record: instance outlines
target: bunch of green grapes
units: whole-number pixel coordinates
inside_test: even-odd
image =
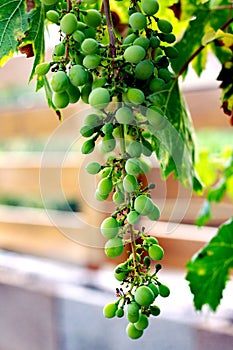
[[[88,163],[86,169],[89,174],[98,175],[98,184],[95,194],[97,200],[104,201],[110,198],[116,205],[115,211],[101,223],[100,231],[106,241],[105,252],[108,257],[113,258],[120,257],[125,250],[125,246],[129,246],[127,260],[115,268],[115,279],[122,284],[117,293],[118,300],[104,307],[104,317],[123,317],[125,313],[129,321],[126,332],[130,338],[135,339],[140,337],[149,324],[149,317],[159,315],[160,309],[154,302],[158,296],[167,297],[170,289],[158,280],[157,273],[161,268],[160,263],[153,266],[152,262],[163,259],[164,252],[157,239],[150,237],[140,225],[140,219],[145,216],[148,220],[157,221],[160,217],[160,210],[151,197],[151,192],[156,185],[146,183],[146,175],[150,168],[144,157],[151,157],[158,146],[157,134],[168,126],[165,107],[157,97],[159,93],[168,90],[172,83],[173,77],[169,62],[178,55],[176,48],[172,46],[176,39],[170,22],[156,16],[160,6],[158,0],[145,0],[131,1],[128,11],[128,32],[123,36],[113,24],[109,0],[104,0],[102,8],[98,8],[98,3],[92,0],[72,1],[40,0],[46,12],[46,20],[57,25],[61,40],[54,48],[50,62],[40,63],[36,68],[39,88],[44,86],[49,103],[56,111],[81,100],[92,107],[94,111],[85,117],[80,132],[84,140],[81,148],[82,154],[90,154],[98,145],[102,153],[106,154],[106,161],[102,164],[95,161]]]

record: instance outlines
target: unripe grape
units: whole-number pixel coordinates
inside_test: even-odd
[[[135,105],[138,105],[143,103],[145,99],[145,96],[142,90],[135,88],[129,88],[127,93],[127,97],[130,102]]]
[[[136,13],[131,14],[129,18],[129,24],[132,28],[134,30],[141,30],[145,28],[146,28],[147,24],[146,16],[139,12],[134,12]]]
[[[124,316],[124,310],[122,307],[120,308],[116,311],[116,315],[119,319],[120,318]]]
[[[117,220],[116,219],[112,217],[105,218],[101,225],[101,232],[104,237],[110,239],[110,238],[114,238],[118,233],[119,229],[119,225]]]
[[[175,42],[176,38],[174,34],[172,33],[158,33],[160,39],[165,42],[170,43],[170,44]]]
[[[84,125],[82,128],[81,126],[80,133],[83,137],[89,137],[93,135],[94,133],[94,129],[93,127],[88,125]]]
[[[137,158],[130,158],[126,161],[125,165],[125,169],[128,174],[137,176],[140,172],[141,171],[140,162]]]
[[[54,92],[61,92],[65,91],[68,87],[69,85],[69,81],[68,77],[64,71],[57,71],[52,75],[50,83],[52,88]]]
[[[108,198],[109,194],[105,195],[100,194],[98,190],[96,190],[95,193],[95,198],[99,201],[104,201]]]
[[[132,225],[136,225],[140,220],[140,216],[138,212],[137,214],[137,212],[133,210],[128,213],[126,218],[129,224]]]
[[[91,38],[88,38],[86,39],[82,42],[81,47],[82,50],[85,55],[91,54],[95,54],[98,50],[98,43],[95,39]]]
[[[151,170],[151,166],[146,162],[144,160],[140,159],[141,172],[142,174],[146,174]]]
[[[125,200],[124,193],[119,191],[117,191],[113,194],[113,198],[112,198],[114,203],[119,205],[120,204],[124,203]]]
[[[172,32],[173,28],[172,24],[168,21],[163,19],[159,19],[157,23],[159,30],[161,30],[161,32],[166,33],[166,34]]]
[[[116,237],[107,241],[105,245],[105,253],[108,257],[113,258],[120,256],[123,253],[124,249],[123,240],[120,238]]]
[[[69,97],[69,101],[70,103],[74,103],[78,102],[78,101],[80,98],[81,93],[78,87],[76,87],[70,83],[67,88],[66,91],[68,93]]]
[[[143,0],[141,4],[143,10],[147,15],[151,16],[158,12],[159,8],[159,5],[157,1],[155,0]]]
[[[155,65],[158,69],[162,68],[166,68],[170,65],[169,64],[168,58],[164,55],[158,55],[157,57],[156,55],[155,61],[154,59]]]
[[[155,129],[159,130],[163,129],[166,125],[167,123],[167,119],[161,109],[155,106],[153,106],[146,110],[146,116],[149,122]]]
[[[151,305],[150,307],[150,311],[153,316],[158,316],[160,313],[160,308],[159,307],[155,305]]]
[[[139,317],[138,321],[134,324],[137,329],[142,331],[148,327],[149,323],[148,317],[144,314],[140,314]]]
[[[160,45],[160,41],[156,36],[152,36],[150,39],[150,46],[153,48],[158,48]]]
[[[58,0],[41,0],[42,3],[48,6],[54,5],[57,1]]]
[[[146,237],[144,240],[144,241],[147,245],[158,244],[159,244],[158,240],[154,237]]]
[[[152,212],[153,208],[153,204],[154,205],[152,201],[148,196],[144,195],[140,195],[135,199],[134,206],[135,210],[141,215],[146,216],[148,215]]]
[[[152,144],[151,146],[150,142],[144,139],[142,141],[142,152],[145,156],[150,157],[153,151]]]
[[[142,148],[141,144],[139,143],[141,142],[136,141],[132,141],[129,145],[127,149],[127,151],[131,157],[135,158],[136,156],[136,158],[141,156]]]
[[[59,15],[57,11],[53,10],[50,10],[46,12],[46,17],[50,22],[54,23],[58,23],[59,17]]]
[[[170,290],[166,285],[162,284],[161,284],[157,287],[159,288],[159,292],[160,296],[164,297],[168,297],[170,294]]]
[[[130,302],[127,306],[127,310],[128,314],[134,315],[138,315],[139,313],[140,308],[138,304],[137,303],[133,301],[134,302]]]
[[[55,45],[53,53],[53,55],[59,56],[59,57],[64,55],[65,53],[65,45],[62,43],[58,43],[60,44]]]
[[[91,38],[95,39],[96,37],[96,32],[94,28],[88,27],[87,29],[86,26],[83,30],[83,32],[86,38]]]
[[[85,39],[85,37],[84,33],[80,30],[77,30],[73,32],[72,36],[75,41],[80,43],[84,41],[83,40]]]
[[[101,145],[101,150],[106,153],[109,152],[113,151],[114,150],[116,145],[116,141],[114,137],[110,134],[107,134],[103,137]]]
[[[99,172],[101,169],[101,165],[97,162],[89,162],[86,166],[86,170],[88,173],[93,175],[99,173]]]
[[[103,77],[99,78],[98,78],[93,81],[92,88],[93,89],[100,87],[103,87],[106,83],[106,79]]]
[[[69,35],[73,33],[77,28],[78,21],[77,20],[76,16],[72,13],[66,13],[62,18],[60,22],[60,28],[63,33],[67,35]]]
[[[120,107],[116,112],[115,116],[118,123],[123,124],[130,124],[133,120],[134,116],[132,110],[128,107]]]
[[[132,33],[128,35],[124,38],[123,43],[124,45],[128,45],[132,44],[137,37],[139,37],[134,33]]]
[[[115,317],[115,316],[117,309],[117,305],[114,303],[110,303],[106,305],[105,306],[103,310],[103,314],[105,318],[111,318]]]
[[[124,178],[123,181],[123,186],[125,191],[129,193],[131,193],[137,190],[138,184],[136,177],[132,175],[127,174]]]
[[[83,65],[88,69],[96,69],[99,65],[101,61],[101,57],[99,55],[95,54],[90,54],[86,56],[85,56],[83,60]]]
[[[158,220],[160,216],[160,211],[159,209],[155,204],[152,211],[148,216],[148,218],[153,221],[157,221]]]
[[[133,323],[129,323],[127,327],[126,328],[126,332],[129,337],[129,338],[133,339],[137,339],[141,337],[143,335],[143,331],[142,330],[138,330]]]
[[[66,91],[62,91],[64,92],[55,92],[53,95],[52,100],[54,104],[57,108],[64,108],[68,106],[69,102],[69,97]]]
[[[135,300],[139,305],[144,306],[148,306],[152,304],[154,300],[154,295],[152,291],[149,287],[142,285],[144,286],[139,286],[136,290],[134,295],[135,299]]]
[[[172,47],[166,47],[165,46],[164,51],[167,57],[172,58],[177,58],[178,54],[178,50],[174,47],[170,46]]]
[[[153,92],[157,92],[163,90],[165,85],[165,83],[163,79],[157,78],[153,78],[150,83],[149,85],[149,89]]]
[[[50,64],[48,63],[45,62],[38,64],[35,69],[35,74],[40,75],[45,75],[49,72],[50,68]]]
[[[154,67],[153,63],[149,60],[144,60],[140,62],[136,65],[135,72],[135,77],[140,80],[146,80],[150,78],[154,72]]]
[[[100,87],[93,90],[91,92],[88,100],[90,105],[95,108],[101,109],[106,108],[110,101],[110,95],[108,90],[104,88]]]
[[[95,4],[96,2],[96,0],[85,0],[82,2],[89,4]]]
[[[128,273],[128,271],[125,266],[125,264],[121,263],[123,264],[120,264],[116,267],[114,272],[114,276],[118,281],[122,281],[125,280]]]
[[[137,37],[133,42],[133,45],[138,45],[142,47],[146,50],[149,48],[150,44],[150,40],[147,38],[143,36],[139,36],[141,37]]]
[[[159,295],[159,291],[157,287],[154,283],[150,283],[148,286],[152,291],[154,295],[155,298]]]
[[[105,178],[109,176],[112,170],[112,168],[110,167],[106,167],[101,171],[100,176],[101,178]]]
[[[88,75],[83,66],[79,65],[75,65],[71,67],[69,73],[69,77],[72,84],[77,87],[81,86],[87,83],[88,79]]]
[[[137,45],[135,45],[127,47],[124,53],[124,57],[127,62],[135,64],[136,63],[138,63],[145,58],[146,54],[146,53],[145,49],[141,46]]]
[[[92,85],[89,83],[87,83],[82,87],[81,92],[81,98],[84,103],[88,104],[88,102],[89,96],[92,90]]]
[[[162,68],[158,70],[158,77],[164,80],[166,84],[167,83],[171,80],[171,74],[168,69],[164,68]]]
[[[151,245],[149,248],[148,252],[151,259],[154,260],[160,260],[162,259],[164,255],[164,251],[162,247],[158,245]]]
[[[112,135],[113,130],[113,126],[112,123],[107,123],[103,125],[102,130],[105,135]]]
[[[84,120],[84,124],[92,127],[97,127],[95,126],[99,125],[100,121],[100,119],[99,115],[95,114],[96,113],[92,113],[88,115],[87,115]]]
[[[93,9],[88,9],[90,10],[86,10],[84,15],[83,18],[84,22],[89,26],[94,28],[98,27],[101,23],[102,19],[101,15],[97,10]]]
[[[93,151],[95,147],[95,143],[93,139],[91,139],[86,141],[85,141],[82,146],[81,148],[81,152],[84,154],[88,154],[92,152],[93,152]]]
[[[104,178],[102,179],[101,179],[98,185],[98,189],[99,193],[105,195],[109,194],[112,190],[113,184],[111,179],[109,178]]]
[[[132,323],[134,323],[138,321],[139,319],[139,313],[137,314],[132,314],[128,313],[127,316],[128,321]]]

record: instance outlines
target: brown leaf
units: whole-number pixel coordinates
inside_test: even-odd
[[[19,47],[19,51],[23,54],[26,54],[26,57],[29,58],[34,56],[34,53],[32,44],[27,44]]]
[[[174,13],[175,16],[179,21],[181,17],[181,11],[182,13],[181,7],[181,3],[179,0],[178,2],[167,8],[170,8]]]
[[[26,0],[26,11],[29,12],[36,7],[35,4],[34,0]]]

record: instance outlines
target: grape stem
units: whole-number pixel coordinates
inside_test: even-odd
[[[106,18],[106,22],[107,24],[110,41],[111,52],[111,56],[112,58],[116,58],[116,53],[115,38],[112,19],[110,8],[110,5],[109,0],[103,0],[103,6]]]

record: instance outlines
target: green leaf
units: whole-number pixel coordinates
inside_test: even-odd
[[[208,223],[208,222],[211,218],[211,204],[207,199],[202,206],[199,213],[198,214],[198,218],[196,220],[196,224],[199,228],[200,227]]]
[[[188,271],[186,277],[189,282],[190,289],[194,296],[194,303],[196,310],[201,310],[206,303],[214,311],[216,310],[220,303],[226,283],[229,278],[230,271],[233,267],[233,217],[221,226],[218,231],[216,236],[190,261],[188,262],[187,267]]]
[[[226,180],[225,178],[221,178],[218,183],[208,191],[207,198],[210,202],[220,202],[223,198],[226,192],[227,187],[226,186]]]
[[[13,1],[5,0],[1,0],[0,9],[0,66],[2,66],[13,54],[17,49],[20,42],[25,37],[25,33],[29,26],[28,19],[28,14],[26,11],[26,0],[11,0]]]

